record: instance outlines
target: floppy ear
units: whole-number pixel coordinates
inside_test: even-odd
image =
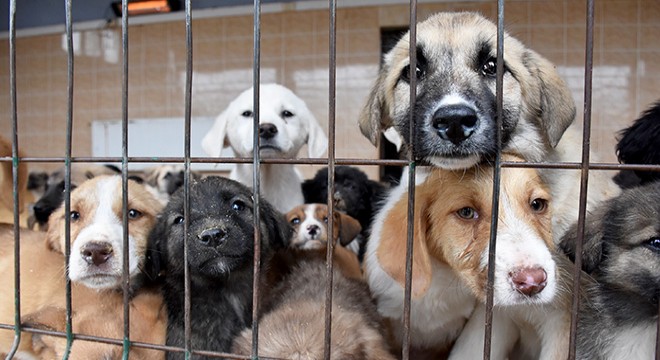
[[[408,203],[407,198],[402,198],[389,212],[381,230],[381,238],[377,250],[377,256],[380,266],[403,287],[405,287],[405,274],[407,233],[408,229],[407,222]],[[426,199],[416,196],[415,203],[413,247],[412,286],[412,297],[417,298],[425,294],[430,285],[432,273],[430,255],[428,250],[426,237],[428,223],[427,209],[429,205]]]
[[[53,251],[58,252],[63,254],[64,250],[62,245],[65,234],[64,204],[63,204],[50,215],[48,222],[48,227],[46,235],[46,244],[47,248]]]
[[[345,246],[355,239],[355,237],[359,235],[362,229],[360,224],[357,220],[350,216],[340,212],[336,211],[337,217],[339,220],[335,226],[339,226],[339,241],[342,246]]]
[[[273,208],[266,200],[261,199],[260,204],[260,211],[262,222],[265,223],[268,233],[268,238],[271,245],[274,249],[287,248],[289,245],[293,232],[293,228],[286,219],[286,216]]]
[[[227,110],[225,110],[217,117],[212,127],[204,137],[201,145],[203,150],[210,156],[215,157],[219,157],[222,151],[223,147],[227,146],[226,133],[228,118]]]
[[[386,107],[385,81],[388,69],[384,64],[367,100],[365,107],[361,111],[358,121],[360,129],[364,136],[370,140],[373,145],[378,146],[380,137],[381,129],[388,127],[384,125],[390,123]]]
[[[166,252],[167,248],[166,244],[167,238],[167,219],[161,214],[158,218],[157,222],[149,234],[147,243],[146,258],[144,264],[143,272],[147,280],[153,282],[161,278],[166,269],[165,260],[167,256]]]
[[[320,157],[327,151],[328,145],[328,139],[323,129],[309,110],[307,110],[308,116],[304,117],[307,119],[308,135],[307,143],[308,147],[308,156],[312,158]]]
[[[605,211],[598,209],[595,213],[587,215],[584,232],[582,252],[582,268],[585,272],[590,274],[598,268],[603,258],[604,253],[603,248],[604,244],[603,239],[604,234],[603,229],[603,218],[605,215]],[[576,257],[575,250],[577,242],[577,223],[574,223],[563,236],[559,243],[560,249],[574,262]]]
[[[541,124],[552,147],[556,146],[567,128],[572,124],[575,118],[576,110],[574,101],[571,93],[566,84],[557,72],[555,66],[549,61],[533,51],[528,50],[523,61],[526,65],[530,73],[538,83],[539,98],[537,106],[532,106],[533,109],[537,111],[541,119]],[[533,96],[531,91],[525,96]]]

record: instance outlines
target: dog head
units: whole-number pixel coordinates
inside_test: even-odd
[[[102,289],[117,288],[121,287],[123,262],[124,240],[122,202],[122,182],[120,176],[99,176],[82,183],[71,193],[70,214],[65,214],[64,205],[55,211],[51,217],[47,237],[47,246],[56,251],[64,253],[66,239],[65,216],[70,216],[70,233],[71,249],[68,267],[68,274],[71,281],[81,283],[91,288]],[[156,217],[163,206],[144,186],[133,181],[129,181],[127,210],[128,220],[128,235],[129,273],[132,278],[140,273],[144,263],[148,234],[156,221]]]
[[[162,165],[149,168],[145,172],[145,181],[163,194],[172,195],[177,189],[183,185],[185,175],[183,166],[179,165]]]
[[[621,163],[630,164],[660,164],[660,153],[657,149],[657,140],[660,136],[660,101],[648,109],[629,127],[623,130],[619,134],[619,138],[616,149],[618,159]],[[639,179],[639,184],[643,184],[660,179],[660,173],[653,171],[634,171],[634,173]]]
[[[49,175],[44,194],[38,200],[33,207],[35,219],[40,226],[46,225],[50,216],[62,203],[64,198],[65,178],[65,168],[62,167]],[[71,165],[71,189],[73,190],[78,185],[87,180],[100,175],[113,175],[120,172],[116,167],[91,164],[87,164],[75,163]]]
[[[645,185],[625,190],[619,196],[604,203],[586,219],[582,256],[582,269],[607,287],[626,294],[628,299],[633,298],[641,299],[647,304],[653,304],[649,308],[652,316],[657,316],[658,298],[660,294],[660,215],[660,182],[653,182]],[[575,224],[560,241],[560,246],[571,259],[575,260],[575,246],[577,239],[577,224]]]
[[[184,234],[184,193],[183,188],[175,192],[159,218],[158,222],[150,236],[150,265],[149,270],[154,276],[163,275],[177,278],[183,277],[185,264],[183,260],[184,246],[184,237],[188,240],[188,257],[192,284],[222,281],[232,273],[251,273],[254,253],[254,204],[252,191],[242,184],[226,178],[218,177],[209,177],[191,183],[189,196],[190,208],[187,238]],[[261,251],[262,257],[270,254],[274,249],[283,248],[288,245],[291,234],[291,228],[280,213],[264,200],[260,199],[259,207]]]
[[[465,171],[433,170],[424,183],[416,186],[415,199],[413,268],[413,296],[422,296],[431,285],[434,263],[448,264],[479,299],[485,300],[487,280],[493,180],[491,167],[480,166]],[[504,168],[501,176],[494,289],[496,305],[512,305],[524,303],[540,303],[550,301],[556,292],[556,266],[553,258],[549,193],[536,172],[530,169]],[[402,198],[389,212],[382,225],[381,240],[376,252],[381,267],[403,286],[405,281],[405,249],[407,234],[407,198]]]
[[[293,226],[294,234],[290,246],[296,248],[306,249],[317,248],[325,248],[328,241],[328,220],[329,210],[326,204],[304,204],[296,207],[286,214],[287,221]],[[339,240],[339,243],[344,246],[348,245],[361,231],[361,227],[358,221],[351,217],[335,210],[333,220],[333,242]]]
[[[303,145],[307,143],[309,157],[319,157],[327,150],[327,137],[304,101],[297,96],[290,90],[278,84],[260,85],[259,127],[260,147],[260,153],[261,157],[278,158],[292,158],[296,156]],[[239,95],[217,118],[212,128],[202,141],[202,147],[209,156],[219,156],[223,147],[230,146],[238,156],[251,157],[253,152],[253,118],[254,114],[253,99],[253,89],[251,88]]]
[[[496,151],[496,50],[497,28],[493,23],[475,13],[439,13],[418,24],[417,29],[416,70],[417,95],[415,104],[410,105],[410,81],[409,34],[405,35],[385,57],[379,76],[359,119],[360,129],[376,145],[382,131],[394,127],[403,142],[414,141],[415,157],[440,167],[451,169],[469,168]],[[531,50],[527,49],[512,36],[504,35],[503,117],[502,122],[503,148],[524,156],[526,160],[540,161],[549,148],[556,146],[564,131],[574,120],[575,108],[571,93],[550,62]],[[412,114],[416,122],[414,133],[410,135],[409,120]]]

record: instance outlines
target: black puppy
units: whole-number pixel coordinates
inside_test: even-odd
[[[357,242],[360,246],[358,255],[361,260],[365,250],[365,245],[369,235],[371,221],[382,203],[387,187],[380,183],[369,179],[365,173],[356,167],[346,166],[335,166],[335,191],[334,196],[336,209],[343,212],[359,221],[362,231]],[[327,190],[328,180],[327,168],[323,168],[316,173],[314,178],[306,180],[301,184],[305,203],[327,203],[328,194]]]
[[[233,337],[243,329],[251,326],[252,316],[254,236],[252,191],[240,183],[222,177],[208,177],[190,184],[190,212],[187,239],[191,302],[191,344],[193,350],[229,351]],[[152,277],[159,276],[163,282],[163,291],[168,310],[167,345],[184,347],[184,188],[174,193],[150,235],[147,266],[147,271]],[[260,200],[259,212],[260,216],[261,264],[266,264],[276,249],[286,247],[293,231],[282,215],[264,200]],[[184,359],[184,353],[168,353],[167,359]],[[193,360],[205,358],[200,356],[192,356]]]
[[[660,150],[657,145],[660,137],[660,100],[644,112],[641,117],[634,121],[633,125],[623,130],[619,134],[619,139],[616,150],[619,162],[626,164],[660,164]],[[660,172],[654,171],[637,171],[623,170],[614,177],[615,182],[623,188],[627,188],[648,183],[660,179]]]

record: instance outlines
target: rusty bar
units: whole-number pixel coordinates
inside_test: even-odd
[[[329,85],[328,104],[329,108],[328,119],[328,150],[327,167],[328,177],[327,192],[328,194],[327,203],[330,215],[334,213],[335,171],[335,150],[336,136],[335,132],[336,110],[336,0],[329,0]],[[331,360],[331,341],[332,335],[331,331],[332,315],[333,274],[334,260],[332,255],[334,251],[334,241],[328,241],[326,251],[326,274],[324,326],[324,360]],[[328,215],[328,234],[334,234],[334,216]]]
[[[582,254],[585,225],[586,209],[586,201],[588,186],[588,181],[591,123],[592,87],[593,59],[593,37],[594,15],[594,5],[593,0],[587,0],[587,6],[585,60],[584,119],[583,120],[583,145],[582,150],[579,207],[577,227],[577,237],[575,253],[573,286],[572,309],[569,342],[569,348],[568,359],[575,359],[576,355],[576,347],[577,327],[579,315],[579,305],[580,299],[579,295],[582,261]]]
[[[253,358],[258,358],[258,348],[259,326],[258,321],[259,311],[260,265],[261,267],[260,220],[260,173],[259,134],[260,106],[259,102],[260,94],[260,56],[261,26],[260,22],[261,16],[261,0],[254,0],[253,25],[253,110],[254,114],[253,121],[253,183],[254,213],[253,217],[254,233],[253,285],[252,334],[252,354]]]
[[[484,337],[484,350],[483,355],[484,360],[490,359],[493,321],[494,290],[493,285],[495,276],[497,232],[498,226],[499,206],[501,171],[501,156],[503,104],[504,44],[504,0],[498,0],[497,19],[497,36],[496,101],[497,122],[496,131],[496,149],[493,172],[493,189],[490,237],[489,243],[488,262],[488,276],[486,288],[486,307]]]
[[[405,284],[404,292],[403,319],[402,360],[408,360],[410,355],[410,318],[411,304],[413,253],[414,221],[415,193],[415,168],[414,135],[416,130],[414,112],[411,111],[409,121],[409,134],[407,154],[408,166],[408,191],[407,226]],[[409,67],[410,89],[410,104],[414,107],[416,96],[416,74],[417,60],[416,55],[417,43],[416,39],[417,25],[417,0],[411,0],[409,5],[410,11],[409,55],[410,59]]]
[[[192,96],[192,46],[191,5],[189,0],[186,0],[185,5],[186,53],[186,70],[184,122],[184,169],[185,173],[184,180],[184,278],[184,339],[185,357],[189,358],[192,351],[192,347],[191,311],[191,299],[190,276],[188,254],[188,244],[190,216],[190,131]]]
[[[18,157],[17,112],[16,77],[16,0],[10,0],[9,21],[9,40],[10,92],[10,113],[12,125],[12,167],[14,214],[14,288],[15,313],[14,326],[15,335],[13,344],[7,355],[7,359],[12,359],[16,352],[21,341],[20,282],[20,231],[19,222],[20,220],[18,208],[19,201],[18,194]]]

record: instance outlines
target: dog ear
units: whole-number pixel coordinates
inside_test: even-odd
[[[575,104],[571,93],[565,82],[558,74],[554,65],[549,61],[533,51],[528,50],[523,61],[533,78],[537,81],[538,99],[525,99],[525,101],[532,103],[530,108],[536,110],[541,119],[541,125],[545,131],[548,140],[552,147],[556,146],[567,128],[572,124],[575,118],[576,112]],[[528,89],[526,97],[534,96],[535,92]]]
[[[365,107],[361,111],[358,121],[360,129],[363,135],[369,139],[373,145],[378,146],[380,138],[381,130],[389,127],[390,120],[387,113],[386,104],[386,97],[385,82],[389,68],[384,64],[367,100]]]
[[[357,220],[350,216],[335,210],[336,217],[338,220],[334,226],[339,226],[339,241],[342,246],[345,246],[355,239],[355,237],[359,235],[362,229],[360,224]]]
[[[328,145],[328,139],[323,129],[309,110],[307,109],[307,116],[301,117],[306,119],[307,125],[308,136],[307,140],[308,150],[308,156],[312,158],[320,157],[327,151]]]
[[[260,211],[262,223],[265,223],[268,231],[268,238],[271,245],[274,249],[287,248],[293,235],[293,229],[287,220],[285,215],[276,210],[265,200],[261,198],[260,205]]]
[[[407,224],[408,203],[407,198],[402,198],[389,212],[381,230],[381,236],[377,251],[378,262],[383,269],[404,288],[405,285],[405,274],[407,234],[408,229]],[[413,246],[412,289],[412,297],[417,298],[425,294],[430,286],[432,273],[430,256],[426,238],[428,223],[427,210],[430,204],[426,197],[416,196],[415,203]]]
[[[165,263],[167,247],[166,245],[167,237],[167,220],[164,215],[160,215],[155,225],[149,234],[147,243],[146,258],[144,264],[143,273],[148,281],[156,281],[161,278],[166,268]]]
[[[604,210],[598,209],[594,214],[588,214],[585,223],[582,251],[582,268],[586,273],[590,274],[598,268],[603,258],[604,253],[603,248],[604,244],[603,239],[604,234],[603,229],[603,217],[606,215]],[[576,258],[575,250],[578,236],[577,224],[575,222],[563,236],[559,243],[559,248],[574,262]]]
[[[203,150],[211,157],[219,157],[222,151],[223,147],[227,146],[226,131],[229,116],[226,109],[217,117],[213,125],[209,131],[204,137],[201,145]]]
[[[64,205],[62,205],[49,216],[47,233],[46,234],[46,244],[47,248],[53,251],[58,252],[63,254],[64,250],[62,244],[62,240],[65,236],[65,232]]]

